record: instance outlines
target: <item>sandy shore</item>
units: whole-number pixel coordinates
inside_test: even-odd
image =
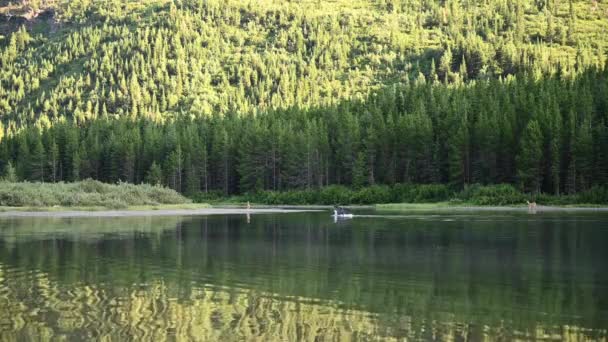
[[[58,218],[67,217],[126,217],[149,216],[187,216],[210,215],[232,215],[288,213],[319,211],[312,209],[288,209],[274,208],[252,209],[249,210],[241,208],[201,208],[199,209],[168,209],[146,210],[111,210],[89,211],[74,210],[58,211],[10,211],[0,212],[0,218],[5,217],[53,217]]]

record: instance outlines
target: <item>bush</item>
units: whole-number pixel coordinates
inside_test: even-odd
[[[335,185],[313,190],[294,190],[281,192],[275,191],[261,191],[233,197],[226,199],[222,192],[201,193],[194,195],[194,202],[222,201],[239,202],[251,201],[249,202],[273,205],[309,205],[360,204],[364,205],[390,203],[424,203],[449,202],[455,205],[471,204],[476,205],[524,205],[527,200],[536,201],[540,204],[551,205],[549,204],[561,205],[581,203],[598,204],[608,203],[608,187],[595,187],[583,193],[577,195],[555,196],[546,194],[532,195],[523,193],[510,184],[486,185],[475,184],[468,186],[462,191],[454,191],[450,186],[442,184],[397,184],[391,187],[384,185],[374,185],[357,190],[353,190],[343,186]]]
[[[476,184],[465,187],[465,189],[458,194],[458,197],[466,202],[477,205],[500,205],[523,204],[527,200],[531,200],[531,197],[525,195],[509,184],[487,185],[487,186]]]
[[[294,205],[299,205],[314,204],[318,203],[318,191],[311,191],[305,190],[303,191],[296,191],[278,192],[274,192],[273,204],[281,204],[279,203]]]
[[[577,195],[578,199],[577,203],[601,204],[608,204],[608,186],[595,186],[590,189],[586,191],[582,192]]]
[[[321,189],[319,195],[319,203],[324,205],[343,204],[351,204],[351,200],[353,196],[353,192],[348,188],[343,186],[337,185],[331,185]]]
[[[353,194],[351,202],[358,204],[370,204],[389,203],[393,201],[391,190],[388,186],[372,186],[363,188]]]
[[[183,204],[191,201],[175,191],[167,188],[145,184],[138,185],[123,183],[117,185],[107,184],[91,180],[86,180],[81,182],[69,183],[26,183],[0,182],[0,206],[30,206],[34,207],[51,206],[98,206],[112,208],[123,208],[136,205]]]
[[[290,191],[281,192],[273,191],[262,191],[254,193],[245,194],[243,197],[244,200],[258,203],[262,203],[272,205],[278,205],[282,204],[293,205],[302,205],[319,204],[319,192],[315,190],[292,190]]]
[[[212,190],[214,191],[202,192],[198,192],[194,194],[191,194],[190,197],[195,203],[203,203],[221,200],[225,198],[225,195],[223,191],[217,190]]]
[[[105,184],[99,181],[94,180],[90,179],[88,179],[78,183],[78,187],[82,192],[89,193],[103,193],[106,189]]]
[[[451,198],[453,193],[447,185],[441,184],[411,184],[396,184],[392,189],[392,194],[391,198],[393,202],[408,203],[423,203],[447,201]]]

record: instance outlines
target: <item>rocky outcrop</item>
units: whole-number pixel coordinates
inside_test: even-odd
[[[50,6],[32,7],[29,5],[8,5],[0,3],[0,34],[5,35],[12,33],[22,26],[31,26],[42,22],[46,22],[54,25],[56,13],[54,8]]]

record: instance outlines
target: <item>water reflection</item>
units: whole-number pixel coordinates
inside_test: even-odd
[[[527,339],[606,340],[608,281],[605,271],[607,233],[605,220],[594,216],[577,218],[542,217],[447,217],[353,220],[336,224],[325,214],[266,215],[182,218],[63,220],[33,219],[0,221],[0,340],[73,339],[160,340],[176,338],[198,340],[352,340],[401,339],[468,340]]]

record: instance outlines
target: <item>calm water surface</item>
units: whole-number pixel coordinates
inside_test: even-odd
[[[191,217],[53,219],[49,218],[0,218],[0,341],[41,340],[190,340],[213,341],[254,340],[265,341],[322,340],[537,340],[606,341],[608,332],[608,215],[596,213],[540,213],[534,216],[521,213],[405,214],[370,212],[365,216],[335,223],[327,213],[266,214],[252,215],[249,220],[243,215]]]

